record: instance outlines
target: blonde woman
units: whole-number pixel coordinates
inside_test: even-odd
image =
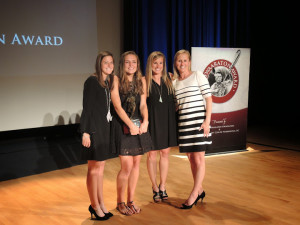
[[[116,144],[115,148],[117,149],[121,163],[121,169],[118,174],[117,179],[117,210],[124,215],[138,214],[142,210],[134,203],[134,195],[139,175],[139,166],[142,155],[152,149],[153,149],[150,135],[148,131],[148,113],[146,101],[147,94],[146,89],[146,82],[140,71],[140,63],[139,58],[136,53],[132,51],[129,51],[122,54],[119,66],[119,76],[114,76],[114,87],[111,92],[112,100],[116,113],[116,118],[113,120],[114,132],[113,136]],[[125,204],[125,192],[127,185],[127,204]]]
[[[147,153],[147,163],[148,173],[152,184],[153,198],[154,202],[159,202],[163,200],[167,200],[168,196],[166,190],[166,185],[169,163],[169,157],[170,147],[177,146],[177,144],[175,110],[173,90],[172,82],[167,73],[166,66],[166,60],[164,54],[158,51],[155,51],[150,54],[147,61],[146,70],[147,92],[148,96],[147,101],[149,116],[149,132],[150,132],[153,144],[155,150],[152,150]],[[159,165],[159,174],[160,182],[158,186],[156,177],[157,173],[157,152],[160,156]]]
[[[207,78],[199,71],[191,71],[191,57],[189,51],[185,50],[180,50],[175,54],[173,67],[174,71],[174,79],[173,84],[178,107],[178,125],[179,147],[180,152],[187,154],[190,164],[194,182],[193,188],[188,198],[182,206],[181,209],[189,209],[196,205],[199,200],[205,198],[205,193],[202,184],[205,174],[205,151],[209,150],[212,143],[211,138],[210,127],[212,104],[211,90]]]

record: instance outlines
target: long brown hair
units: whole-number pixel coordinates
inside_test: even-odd
[[[113,87],[113,77],[114,71],[113,69],[112,73],[107,76],[108,86],[108,87],[107,86],[103,78],[102,74],[102,70],[101,63],[105,56],[111,56],[113,60],[113,64],[114,62],[114,58],[111,52],[107,51],[103,51],[99,53],[96,59],[96,62],[95,67],[96,73],[95,74],[99,83],[102,87],[106,88],[109,88],[110,91]]]
[[[168,94],[173,93],[173,87],[171,79],[167,76],[166,61],[165,57],[163,53],[159,51],[154,51],[148,56],[146,68],[146,73],[147,91],[148,96],[151,91],[152,81],[152,62],[161,57],[163,58],[163,65],[162,78],[164,82],[168,89]]]
[[[176,63],[177,57],[181,54],[187,54],[190,62],[191,60],[191,56],[189,51],[184,49],[180,49],[182,50],[177,51],[174,57],[173,66],[173,70],[174,74],[173,78],[176,79],[180,76],[178,71],[176,67]],[[189,69],[190,71],[191,69],[191,65]]]
[[[118,74],[120,82],[119,89],[121,94],[126,94],[130,91],[129,82],[126,72],[124,71],[125,57],[128,55],[133,55],[136,57],[137,61],[137,70],[134,75],[133,77],[133,81],[135,84],[133,91],[137,94],[143,94],[142,74],[140,67],[140,61],[138,55],[133,51],[126,51],[128,52],[124,52],[121,56],[119,66],[119,74]]]

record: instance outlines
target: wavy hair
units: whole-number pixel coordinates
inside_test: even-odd
[[[161,57],[163,58],[163,66],[162,77],[163,81],[167,87],[168,89],[168,94],[173,93],[173,87],[171,79],[169,78],[167,74],[166,61],[165,55],[162,52],[158,51],[154,51],[148,56],[146,68],[146,73],[145,78],[146,76],[147,90],[148,97],[151,92],[152,80],[152,74],[153,72],[152,67],[152,63],[157,59]]]
[[[126,72],[124,71],[125,57],[128,55],[133,55],[136,57],[137,61],[137,69],[133,77],[133,82],[135,83],[133,91],[137,94],[143,94],[142,74],[140,67],[140,61],[138,55],[133,51],[126,51],[128,52],[124,52],[121,56],[119,66],[119,74],[118,74],[120,85],[119,84],[119,89],[121,94],[127,94],[130,90],[129,81]]]

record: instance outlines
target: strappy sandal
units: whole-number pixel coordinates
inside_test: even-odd
[[[161,202],[162,199],[161,198],[159,191],[157,192],[153,190],[153,195],[154,193],[153,198],[154,202],[156,203]]]
[[[128,202],[127,201],[127,206],[130,208],[134,215],[135,214],[139,214],[141,211],[141,209],[140,208],[136,208],[134,202],[132,201]]]
[[[163,191],[160,190],[160,185],[159,187],[159,193],[162,200],[168,200],[168,196],[166,190],[166,189]]]
[[[121,203],[117,203],[117,205],[116,209],[122,214],[127,216],[131,216],[133,213],[131,209],[124,203],[126,202],[119,202]],[[124,208],[122,209],[118,206],[123,205],[124,205]]]

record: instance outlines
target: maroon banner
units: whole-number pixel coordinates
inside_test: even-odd
[[[246,148],[247,121],[245,118],[247,118],[248,109],[243,109],[234,112],[220,113],[213,113],[211,122],[212,142],[212,152],[217,152],[241,150]]]
[[[192,71],[201,71],[207,78],[211,88],[212,98],[213,102],[212,109],[211,131],[212,133],[212,150],[206,153],[246,150],[247,123],[248,101],[249,74],[250,62],[250,49],[244,48],[214,48],[192,47]]]

